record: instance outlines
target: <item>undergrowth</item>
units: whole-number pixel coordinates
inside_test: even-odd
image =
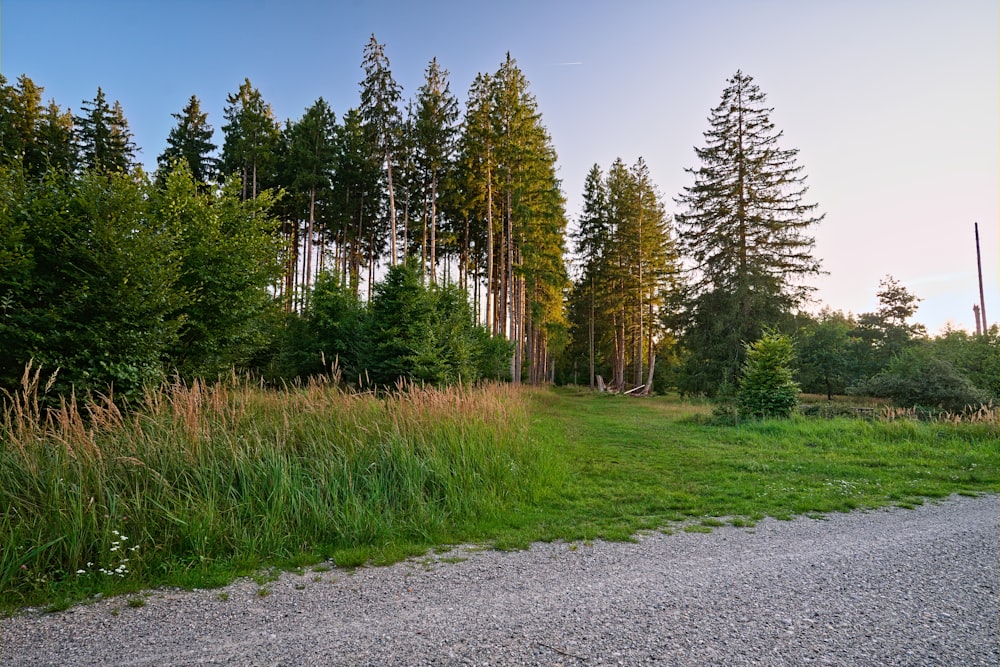
[[[420,552],[436,542],[478,536],[477,527],[505,516],[513,505],[531,498],[543,467],[538,451],[528,444],[526,403],[512,386],[441,389],[410,387],[379,395],[347,393],[324,381],[272,391],[239,379],[212,385],[179,383],[147,392],[144,404],[131,413],[121,410],[110,398],[65,399],[54,409],[39,408],[39,375],[26,373],[22,391],[7,397],[0,436],[0,597],[7,608],[65,596],[76,597],[161,584],[192,585],[217,584],[270,563],[294,565],[328,559],[345,566],[392,560]]]

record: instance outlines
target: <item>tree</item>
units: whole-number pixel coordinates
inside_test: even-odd
[[[384,239],[379,224],[381,173],[378,161],[373,158],[366,142],[361,114],[357,109],[349,109],[343,117],[340,129],[336,136],[336,170],[333,176],[332,232],[337,246],[335,262],[340,268],[341,282],[358,296],[360,287],[362,262],[368,260],[368,287],[372,288],[375,261],[384,247]]]
[[[242,200],[240,179],[231,178],[218,193],[201,191],[183,161],[168,176],[164,185],[149,197],[150,215],[175,238],[176,249],[168,258],[178,272],[173,288],[184,297],[174,313],[181,324],[175,341],[165,353],[171,370],[186,378],[214,378],[230,369],[248,367],[255,354],[268,343],[268,323],[276,305],[270,289],[280,275],[280,248],[277,234],[278,222],[271,212],[274,202],[270,193],[260,193],[256,199]]]
[[[184,159],[193,178],[199,183],[206,184],[216,181],[219,160],[211,155],[217,148],[212,141],[213,129],[207,120],[207,112],[202,112],[198,98],[193,94],[180,113],[170,114],[177,120],[177,124],[170,132],[166,140],[167,146],[157,159],[158,169],[163,172],[169,171],[175,161]]]
[[[759,339],[766,326],[780,326],[794,308],[803,302],[811,290],[802,280],[821,272],[818,260],[812,256],[814,241],[806,232],[824,217],[815,213],[816,205],[805,203],[806,186],[801,166],[796,163],[797,151],[778,147],[782,135],[770,120],[771,109],[765,105],[765,95],[750,77],[739,71],[728,81],[720,104],[711,111],[705,146],[694,150],[702,166],[687,170],[695,180],[675,201],[683,210],[676,215],[680,248],[691,266],[684,318],[674,322],[688,355],[683,381],[684,389],[712,394],[722,383],[731,382],[741,364],[745,342]]]
[[[610,363],[611,386],[623,390],[629,381],[635,386],[645,385],[648,392],[655,361],[656,344],[661,332],[659,315],[676,271],[676,258],[670,226],[661,198],[651,180],[645,163],[641,158],[629,169],[619,157],[611,166],[605,180],[597,164],[592,168],[585,183],[584,210],[576,239],[578,256],[581,261],[581,277],[574,294],[587,295],[589,305],[574,308],[577,314],[587,311],[586,324],[591,341],[588,352],[592,376],[597,356]],[[633,375],[626,381],[626,369],[633,368]]]
[[[332,200],[331,184],[337,160],[336,132],[337,128],[335,114],[321,96],[305,113],[299,121],[290,125],[287,132],[289,148],[285,163],[286,179],[292,195],[295,219],[305,219],[305,259],[302,284],[303,300],[308,301],[309,287],[314,273],[313,252],[316,242],[317,204],[322,208]],[[290,256],[291,270],[287,273],[293,277],[298,263],[298,241],[293,241]],[[286,281],[286,303],[290,308],[292,301],[292,286]],[[324,235],[319,234],[320,244]]]
[[[149,210],[150,184],[121,172],[88,171],[82,174],[55,173],[42,181],[28,182],[6,170],[0,170],[0,181],[5,207],[0,223],[4,243],[0,244],[0,298],[4,301],[0,323],[0,386],[10,390],[30,360],[51,372],[60,369],[53,389],[60,394],[113,391],[119,397],[136,398],[147,383],[157,383],[164,378],[163,359],[176,340],[180,322],[177,313],[184,297],[174,288],[178,275],[176,237]]]
[[[361,99],[360,112],[365,125],[367,138],[374,154],[379,155],[383,161],[389,212],[389,223],[390,265],[395,266],[398,260],[396,206],[393,173],[402,119],[399,105],[401,98],[401,89],[392,76],[389,60],[384,51],[384,45],[379,44],[373,33],[365,48],[362,66],[365,72],[365,78],[361,83]]]
[[[498,171],[495,133],[492,122],[494,114],[493,85],[491,75],[479,73],[469,90],[465,117],[460,138],[458,174],[459,188],[466,195],[461,206],[469,223],[468,242],[473,263],[478,269],[473,269],[475,288],[477,295],[480,275],[485,281],[485,321],[487,330],[492,334],[499,333],[499,325],[496,318],[495,287],[496,283],[495,258],[495,228],[494,224],[496,181]]]
[[[911,293],[891,275],[887,275],[880,281],[877,294],[879,305],[875,313],[863,313],[858,316],[857,326],[853,332],[861,344],[858,356],[863,360],[865,377],[870,377],[885,369],[893,357],[897,356],[926,334],[923,325],[907,322],[917,310],[920,299]]]
[[[832,400],[833,393],[843,393],[853,380],[851,369],[852,362],[851,333],[855,323],[842,314],[824,311],[817,320],[811,322],[799,332],[799,378],[804,391],[826,393],[828,400]]]
[[[794,345],[788,336],[768,331],[762,338],[747,346],[747,352],[741,373],[737,398],[740,415],[747,418],[789,417],[798,403],[799,388],[793,377],[792,365],[795,355]]]
[[[227,105],[224,110],[224,117],[228,123],[223,126],[224,139],[221,164],[221,176],[225,178],[236,173],[241,179],[241,198],[246,199],[256,198],[261,191],[273,185],[276,167],[276,153],[280,140],[281,132],[270,105],[265,102],[259,90],[255,88],[247,77],[236,92],[227,96]]]
[[[75,135],[81,163],[84,168],[107,172],[121,171],[128,172],[134,164],[136,148],[132,140],[132,136],[119,101],[109,105],[103,90],[99,87],[93,100],[84,101],[81,108],[82,114],[73,118],[76,128]]]
[[[597,320],[597,290],[605,254],[610,247],[611,234],[608,218],[607,188],[600,166],[595,163],[588,173],[584,183],[583,210],[579,220],[574,240],[576,254],[581,270],[574,294],[584,299],[584,303],[576,310],[582,316],[573,319],[587,330],[587,352],[590,389],[596,389],[597,346],[596,337],[599,326]]]
[[[975,385],[972,381],[949,361],[936,354],[932,347],[926,344],[918,344],[908,348],[891,359],[886,368],[867,380],[859,389],[860,393],[892,399],[896,406],[934,408],[956,412],[960,412],[970,407],[975,409],[989,401],[989,393]]]
[[[425,220],[429,219],[429,226],[425,224],[425,238],[429,236],[429,248],[426,259],[429,270],[431,284],[436,284],[437,239],[440,187],[442,182],[451,171],[451,165],[456,147],[458,104],[456,98],[451,94],[448,79],[448,71],[440,67],[435,57],[426,69],[424,85],[418,91],[416,103],[416,116],[414,124],[414,147],[419,180],[425,189]]]

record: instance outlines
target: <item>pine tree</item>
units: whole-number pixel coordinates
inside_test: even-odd
[[[0,158],[4,163],[21,165],[26,174],[37,177],[44,173],[45,164],[41,154],[39,136],[42,121],[43,107],[41,101],[42,88],[36,86],[31,79],[23,75],[19,77],[16,85],[8,86],[4,77],[0,74]]]
[[[157,160],[159,170],[163,172],[168,171],[176,160],[186,161],[191,174],[196,181],[202,184],[206,184],[216,181],[218,168],[218,159],[212,156],[217,147],[212,141],[213,129],[207,120],[207,112],[202,112],[198,98],[193,94],[180,113],[170,114],[177,120],[177,124],[170,132],[166,140],[167,146]]]
[[[711,111],[705,146],[694,150],[702,166],[687,171],[694,175],[694,184],[675,200],[684,211],[676,215],[681,250],[694,268],[688,290],[684,318],[673,323],[680,331],[688,359],[682,389],[713,394],[723,383],[732,383],[741,366],[746,343],[760,338],[766,326],[780,327],[794,307],[799,306],[812,290],[801,281],[820,272],[819,261],[812,256],[814,241],[806,230],[822,220],[814,204],[805,203],[806,186],[801,166],[796,163],[797,151],[778,147],[782,134],[769,119],[773,109],[766,106],[764,94],[751,78],[739,71],[728,81],[720,104]]]
[[[365,48],[362,66],[365,72],[365,78],[361,83],[361,100],[360,111],[365,124],[366,132],[372,151],[382,159],[385,171],[385,184],[389,210],[389,225],[390,265],[395,266],[398,260],[397,245],[397,228],[395,191],[393,177],[402,122],[399,104],[402,96],[401,89],[392,76],[389,60],[384,51],[384,45],[379,44],[373,33]]]
[[[496,280],[494,243],[495,235],[496,180],[498,171],[495,133],[492,122],[494,115],[493,84],[491,75],[479,73],[470,87],[463,126],[459,141],[458,181],[465,196],[461,206],[469,223],[469,243],[472,262],[479,268],[473,270],[475,284],[478,288],[480,275],[485,281],[485,325],[490,334],[498,334],[500,326],[496,317]]]
[[[73,115],[68,111],[63,110],[53,101],[42,110],[38,132],[39,170],[36,176],[40,176],[49,171],[57,171],[69,173],[76,169],[79,159],[77,148],[74,138]]]
[[[581,273],[574,292],[584,303],[577,310],[584,317],[576,319],[577,325],[587,329],[587,351],[590,389],[596,389],[597,344],[596,338],[599,327],[597,320],[597,300],[598,284],[602,279],[603,258],[610,245],[610,235],[606,184],[600,166],[595,163],[588,173],[584,185],[584,195],[583,209],[574,239],[576,256],[581,268]]]

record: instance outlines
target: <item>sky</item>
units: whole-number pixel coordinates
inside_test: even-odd
[[[571,229],[579,213],[585,175],[594,163],[605,169],[619,156],[629,165],[643,156],[670,212],[677,210],[674,200],[694,179],[684,170],[699,166],[693,148],[703,145],[708,115],[737,69],[752,77],[766,95],[784,149],[796,149],[809,189],[807,196],[826,217],[814,230],[816,252],[827,274],[809,281],[817,289],[811,311],[826,307],[856,314],[876,310],[878,282],[889,274],[922,300],[915,318],[934,335],[947,326],[974,330],[973,305],[979,301],[974,224],[978,221],[988,322],[1000,322],[1000,166],[1000,11],[996,0],[615,0],[504,0],[398,0],[0,0],[0,71],[11,82],[23,73],[44,89],[43,97],[75,112],[102,87],[109,100],[120,100],[146,168],[153,169],[175,119],[192,94],[198,97],[221,146],[225,99],[248,77],[281,120],[296,119],[321,95],[339,116],[358,104],[362,51],[372,33],[382,43],[405,98],[414,97],[432,57],[450,72],[451,90],[463,103],[476,73],[496,71],[509,51],[526,75],[556,149]]]

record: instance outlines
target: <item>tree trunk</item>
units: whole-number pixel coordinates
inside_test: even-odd
[[[389,196],[390,214],[390,226],[391,266],[395,266],[397,262],[397,256],[396,239],[397,227],[395,203],[392,173],[391,155],[387,142],[385,155],[387,171],[387,183]]]

